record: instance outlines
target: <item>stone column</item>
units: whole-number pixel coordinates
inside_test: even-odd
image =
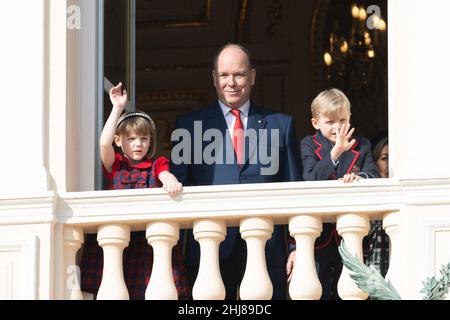
[[[128,225],[120,224],[111,224],[109,225],[104,225],[99,228],[97,238],[99,244],[103,249],[104,257],[102,281],[98,292],[97,299],[100,300],[129,300],[129,294],[125,283],[123,269],[123,249],[128,246],[130,239],[130,228]]]
[[[273,293],[273,288],[267,269],[265,253],[265,246],[268,239],[270,239],[274,228],[273,223],[270,219],[260,218],[247,218],[240,221],[240,230],[242,237],[246,242],[247,246],[247,254],[246,269],[240,288],[240,298],[243,300],[271,300]]]
[[[296,242],[296,255],[292,279],[289,286],[289,293],[291,298],[295,300],[316,300],[320,299],[322,292],[322,287],[317,274],[314,255],[314,249],[315,241],[322,231],[322,221],[320,217],[304,215],[290,218],[289,223],[289,228],[291,236],[295,238]]]
[[[195,239],[199,242],[201,252],[199,269],[197,278],[194,285],[192,293],[195,300],[223,300],[226,294],[225,287],[221,277],[219,261],[219,244],[225,239],[226,233],[226,225],[224,221],[210,220],[205,220],[207,219],[194,222],[194,227],[193,231]]]

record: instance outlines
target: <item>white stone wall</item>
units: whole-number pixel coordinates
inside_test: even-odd
[[[389,72],[389,128],[390,166],[391,176],[398,179],[417,179],[446,178],[450,177],[450,151],[449,142],[450,136],[449,127],[450,111],[449,84],[450,64],[447,59],[450,51],[450,44],[448,40],[450,2],[443,0],[392,0],[388,2]]]
[[[45,0],[18,0],[16,1],[3,1],[0,13],[0,24],[2,47],[0,54],[0,87],[2,91],[0,125],[0,131],[2,138],[2,150],[0,160],[0,194],[15,192],[38,192],[48,190],[48,178],[46,168],[46,137],[46,97],[47,91],[45,73],[46,64],[45,51]]]

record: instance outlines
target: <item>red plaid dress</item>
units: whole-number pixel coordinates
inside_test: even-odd
[[[103,167],[103,172],[108,184],[108,189],[114,190],[123,189],[148,188],[161,187],[161,183],[157,178],[160,172],[169,170],[169,163],[167,159],[163,157],[155,159],[148,159],[135,166],[131,165],[127,158],[116,152],[114,165],[110,174]],[[129,291],[130,299],[144,299],[147,286],[151,275],[153,260],[153,251],[151,246],[147,242],[144,231],[140,231],[131,233],[129,246],[124,251],[123,262],[125,282]],[[80,266],[81,272],[81,290],[97,294],[102,279],[103,263],[103,252],[96,239],[97,234],[87,234],[83,248]],[[190,293],[185,264],[180,243],[174,247],[172,254],[172,265],[173,275],[178,293],[179,299],[189,299]]]

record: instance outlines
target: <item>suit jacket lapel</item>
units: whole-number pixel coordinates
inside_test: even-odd
[[[338,166],[337,177],[342,177],[346,174],[351,173],[353,170],[356,174],[357,173],[359,172],[359,168],[355,167],[355,165],[360,156],[360,152],[358,150],[358,142],[356,141],[351,150],[347,151],[343,153],[339,160],[340,162]]]
[[[258,109],[255,105],[251,104],[249,111],[247,124],[246,135],[247,136],[256,134],[256,143],[251,138],[246,140],[246,149],[249,152],[245,152],[245,160],[244,165],[241,169],[247,164],[252,157],[253,153],[257,151],[257,146],[259,147],[260,136],[263,131],[262,131],[266,126],[267,122],[264,115]],[[250,142],[250,144],[247,143]]]
[[[321,160],[325,158],[331,151],[332,146],[330,142],[322,135],[320,131],[317,131],[315,135],[313,137],[313,141],[316,147],[315,152],[316,156]]]
[[[208,109],[207,118],[207,122],[203,124],[203,131],[205,131],[208,129],[216,129],[220,130],[223,134],[225,134],[228,127],[220,107],[218,103],[216,105]]]
[[[239,168],[237,164],[237,160],[236,156],[234,152],[232,140],[230,134],[231,133],[227,131],[228,127],[224,116],[219,104],[217,103],[216,105],[209,109],[206,124],[203,124],[203,133],[209,129],[214,129],[219,130],[222,134],[223,139],[220,139],[222,143],[222,150],[223,154],[221,158],[217,157],[215,161],[222,161],[221,164],[236,164],[236,168]],[[202,147],[202,152],[204,149]]]

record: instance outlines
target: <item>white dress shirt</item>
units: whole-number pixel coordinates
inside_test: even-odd
[[[229,107],[224,104],[219,100],[219,104],[225,118],[230,135],[231,139],[233,136],[233,131],[236,118],[231,112],[232,108]],[[237,109],[241,110],[240,111],[240,115],[242,123],[244,128],[244,132],[245,132],[247,128],[248,116],[250,106],[250,102],[249,100]]]

